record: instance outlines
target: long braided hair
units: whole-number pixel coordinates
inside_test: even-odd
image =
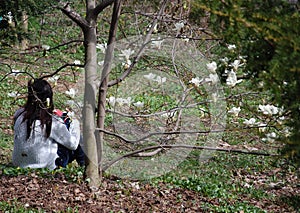
[[[51,132],[52,118],[52,113],[54,108],[53,99],[53,92],[50,84],[46,80],[40,79],[36,79],[28,81],[28,94],[27,101],[24,107],[24,119],[27,123],[27,139],[30,137],[31,131],[35,121],[40,120],[42,127],[46,126],[46,137],[48,138]]]

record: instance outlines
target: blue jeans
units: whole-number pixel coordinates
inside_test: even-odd
[[[58,149],[57,153],[59,157],[57,158],[55,162],[57,167],[64,167],[64,169],[67,165],[75,160],[76,160],[80,167],[81,166],[85,166],[85,155],[80,145],[77,146],[79,147],[75,150],[70,150],[67,148],[59,144],[58,145]]]

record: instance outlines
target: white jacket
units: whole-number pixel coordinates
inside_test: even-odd
[[[25,109],[19,109],[16,113],[18,117],[15,122],[14,129],[14,147],[12,157],[12,161],[14,165],[20,167],[24,168],[28,167],[33,168],[48,168],[52,170],[56,168],[55,161],[58,156],[57,153],[58,143],[66,147],[71,150],[77,149],[79,143],[80,137],[80,129],[78,120],[73,120],[68,131],[61,118],[53,115],[52,120],[52,124],[50,136],[47,138],[45,135],[46,127],[41,128],[40,120],[36,120],[33,124],[33,126],[30,137],[26,140],[27,132],[27,125],[25,120],[23,123],[23,113],[19,111]]]

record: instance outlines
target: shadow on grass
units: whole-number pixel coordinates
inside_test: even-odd
[[[287,204],[287,205],[291,207],[297,212],[299,212],[300,208],[300,195],[292,195],[290,196],[284,196],[280,197],[280,201]]]

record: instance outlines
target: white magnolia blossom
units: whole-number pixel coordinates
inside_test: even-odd
[[[253,126],[257,124],[257,123],[255,118],[251,118],[248,120],[249,119],[244,119],[246,120],[242,123],[248,126]]]
[[[202,79],[199,79],[199,77],[195,77],[197,78],[193,78],[188,82],[193,84],[198,87],[199,87],[201,82],[203,81],[203,77]]]
[[[236,60],[235,59],[233,63],[231,63],[231,66],[234,68],[232,69],[236,71],[237,70],[238,70],[239,67],[243,65],[242,63],[241,65],[241,61],[237,59]]]
[[[143,76],[149,80],[157,82],[161,84],[165,82],[166,82],[166,77],[162,77],[152,73],[147,74],[149,75],[145,75]]]
[[[219,79],[218,74],[209,74],[209,77],[204,79],[206,80],[204,81],[209,82],[213,85],[217,84],[219,81]]]
[[[140,108],[144,107],[144,102],[139,101],[132,104],[134,105],[134,106],[138,108]]]
[[[155,25],[153,29],[153,33],[157,33],[158,31],[157,27],[159,26],[156,24]],[[151,24],[150,24],[147,29],[148,32],[152,26]]]
[[[241,111],[240,107],[233,107],[227,112],[231,114],[232,114],[237,117],[238,117],[240,111]]]
[[[213,62],[206,64],[207,68],[210,72],[215,72],[217,68],[217,63],[213,61]]]
[[[76,95],[77,91],[73,88],[70,88],[69,90],[65,92],[67,95],[74,99]]]
[[[59,75],[55,75],[57,76],[53,76],[48,79],[49,82],[54,83],[54,85],[57,85],[57,82],[60,77]]]
[[[134,50],[130,50],[132,49],[130,47],[129,49],[121,50],[121,54],[118,55],[121,56],[125,57],[126,61],[129,60],[130,56],[134,53]]]
[[[50,48],[50,46],[48,45],[42,45],[42,49],[47,50],[51,49]]]
[[[180,39],[183,41],[187,43],[188,43],[190,39],[188,37],[184,36]]]
[[[13,23],[13,17],[12,12],[9,11],[6,16],[7,20],[8,18],[8,23],[11,24]]]
[[[243,81],[241,80],[237,80],[237,78],[236,74],[232,69],[228,74],[226,81],[226,84],[231,87],[233,87],[237,84]]]
[[[107,46],[107,44],[105,43],[101,44],[96,44],[96,48],[99,49],[100,49],[100,51],[104,54],[106,50]]]
[[[128,69],[132,63],[130,59],[129,59],[127,60],[125,61],[127,62],[123,62],[122,65],[125,69]]]
[[[181,32],[179,31],[184,27],[184,23],[182,22],[177,22],[179,23],[175,23],[175,29],[177,32]]]
[[[261,139],[264,141],[267,142],[274,142],[277,137],[276,133],[274,132],[270,132],[272,133],[269,133],[265,135],[267,137]]]
[[[218,94],[216,93],[212,93],[212,97],[211,95],[212,99],[212,100],[215,104],[218,100]]]
[[[9,92],[8,95],[9,97],[13,97],[14,98],[20,96],[20,94],[16,91],[12,91],[14,92]]]
[[[177,111],[169,111],[171,112],[166,112],[160,115],[163,116],[161,117],[168,118],[173,117],[177,115]]]
[[[219,60],[226,65],[228,65],[229,59],[226,57],[222,58]]]
[[[236,49],[236,45],[232,44],[229,44],[228,46],[228,50],[232,50]]]
[[[265,123],[259,123],[257,124],[259,127],[259,132],[261,132],[261,133],[266,131],[267,129],[267,124]]]
[[[79,102],[72,100],[67,100],[66,103],[66,105],[72,108],[75,107],[83,108],[83,102]]]
[[[274,115],[279,113],[279,111],[278,107],[277,107],[273,105],[268,104],[266,105],[259,105],[259,109],[263,114],[268,115]]]
[[[157,49],[161,49],[161,46],[164,40],[162,39],[163,40],[158,39],[160,40],[153,40],[151,43],[152,46]]]
[[[131,97],[125,98],[127,99],[123,98],[116,98],[113,96],[112,96],[107,99],[107,100],[111,106],[115,106],[116,104],[123,105],[130,105],[131,103]]]
[[[104,64],[104,60],[100,61],[98,63],[99,66],[103,66]]]
[[[133,182],[131,183],[130,183],[132,188],[136,188],[134,189],[138,190],[140,189],[139,183],[137,182]]]
[[[74,60],[73,64],[74,63],[76,65],[80,65],[81,64],[80,60]]]

